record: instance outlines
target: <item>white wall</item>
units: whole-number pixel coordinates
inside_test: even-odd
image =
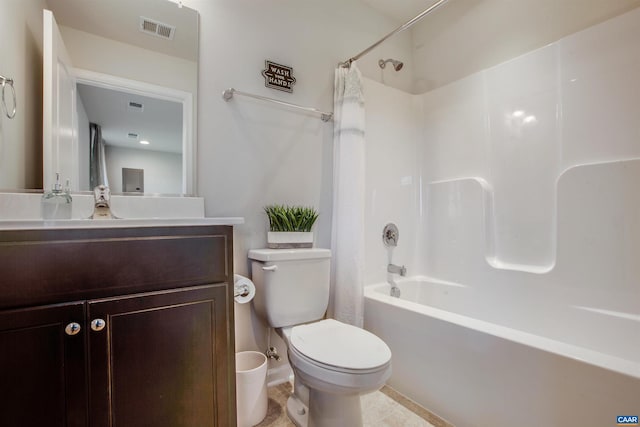
[[[151,194],[182,194],[182,156],[179,154],[140,149],[135,149],[106,145],[105,151],[109,186],[113,192],[122,192],[122,168],[144,169],[144,192]]]
[[[372,10],[355,2],[334,1],[321,3],[288,1],[273,2],[231,1],[191,1],[184,2],[201,13],[201,53],[200,93],[202,97],[199,132],[201,138],[206,138],[199,146],[198,180],[201,194],[207,198],[207,213],[211,215],[245,215],[247,224],[238,228],[239,235],[236,244],[239,271],[246,272],[246,250],[266,244],[266,219],[261,208],[268,203],[306,203],[321,208],[318,230],[320,246],[328,246],[330,233],[331,165],[332,123],[322,123],[317,117],[240,97],[226,103],[219,95],[226,88],[231,87],[329,111],[332,111],[333,71],[337,63],[359,51],[395,25]],[[297,80],[293,95],[266,89],[261,74],[266,59],[293,66]],[[363,73],[379,78],[378,69],[362,62]]]
[[[394,262],[407,265],[412,273],[422,273],[485,284],[497,281],[496,290],[515,280],[525,283],[545,276],[496,269],[487,265],[483,211],[472,204],[487,202],[478,180],[463,183],[443,195],[442,203],[434,204],[429,182],[472,176],[507,184],[514,182],[514,188],[505,187],[504,205],[516,209],[512,213],[523,212],[521,205],[509,205],[509,198],[522,186],[542,204],[524,212],[535,225],[524,238],[513,238],[506,229],[496,254],[506,256],[508,263],[548,267],[556,255],[549,255],[559,237],[549,227],[564,219],[548,219],[554,208],[554,180],[564,168],[564,154],[557,155],[558,132],[576,132],[578,127],[566,128],[567,121],[545,127],[553,117],[550,108],[572,88],[549,77],[558,72],[557,56],[544,61],[531,61],[533,56],[523,57],[520,63],[508,63],[492,73],[471,76],[446,88],[447,92],[410,96],[367,82],[371,102],[368,106],[369,143],[375,150],[368,153],[368,207],[373,228],[367,240],[377,246],[378,227],[387,220],[397,220],[401,226],[400,248],[394,255]],[[332,173],[332,126],[305,114],[240,97],[225,103],[219,93],[230,87],[331,111],[334,65],[362,49],[397,25],[356,2],[270,2],[189,0],[184,3],[200,12],[201,25],[198,182],[200,195],[205,196],[207,216],[245,216],[246,224],[236,227],[234,237],[235,272],[247,274],[247,249],[265,246],[267,222],[261,208],[268,203],[296,203],[317,206],[321,215],[315,230],[319,247],[329,247]],[[265,326],[253,318],[247,305],[236,307],[236,350],[266,348]],[[267,58],[293,67],[297,83],[292,95],[265,89],[260,73]],[[511,128],[497,128],[494,135],[487,135],[485,126],[489,117],[499,125],[501,115],[519,105],[535,113],[538,125],[533,132],[511,133]],[[408,48],[407,38],[398,37],[365,58],[360,65],[364,75],[374,81],[382,81],[377,62],[378,57],[394,57]],[[524,81],[519,72],[528,79],[513,100],[507,91],[497,92],[492,110],[485,109],[489,78],[516,86]],[[370,280],[379,281],[384,273],[384,253],[376,246],[367,255]],[[415,244],[428,262],[418,263],[400,252]],[[439,229],[456,250],[447,252],[435,247],[446,240],[430,241]],[[519,215],[504,215],[513,222],[502,223],[522,231]],[[625,86],[625,90],[613,88],[619,96],[633,96],[635,87]],[[423,133],[418,148],[409,140],[416,129]],[[527,180],[508,167],[512,164],[526,169]],[[415,237],[403,230],[413,221],[418,221]],[[637,69],[616,70],[616,77],[632,75]],[[411,116],[419,116],[422,123],[411,130]],[[580,152],[598,151],[601,141]],[[547,280],[536,291],[554,289]],[[382,169],[397,156],[400,160],[390,169]],[[433,223],[439,218],[463,222]],[[389,211],[376,209],[388,202]],[[609,61],[600,57],[594,67]],[[618,50],[605,46],[611,56]],[[396,85],[405,92],[411,86]],[[609,117],[605,108],[596,111]],[[623,118],[634,115],[620,111]],[[540,241],[531,248],[528,241]],[[540,180],[545,186],[532,186]],[[440,217],[437,209],[446,209]],[[569,188],[578,184],[567,181]],[[628,146],[627,141],[614,146]],[[372,171],[387,170],[379,175]],[[514,260],[507,258],[515,251]]]
[[[262,209],[266,204],[281,203],[312,205],[319,210],[320,216],[315,228],[317,247],[329,247],[331,229],[332,173],[332,123],[324,123],[315,116],[239,97],[227,102],[221,99],[220,92],[230,87],[328,111],[332,110],[334,68],[338,63],[357,53],[398,25],[358,2],[335,0],[319,2],[312,1],[186,0],[184,4],[199,11],[201,27],[200,38],[198,180],[199,195],[205,196],[207,216],[244,216],[246,222],[234,231],[234,253],[235,271],[244,275],[248,273],[247,253],[248,249],[266,247],[267,221]],[[358,64],[365,75],[380,82],[383,75],[377,65],[378,58],[392,56],[407,62],[405,70],[393,76],[395,84],[408,88],[412,85],[409,35],[404,33]],[[236,350],[266,349],[265,327],[250,316],[249,305],[236,306]],[[293,95],[265,88],[261,72],[267,59],[293,67],[297,81]],[[285,348],[274,340],[282,352]]]
[[[17,97],[17,113],[13,120],[8,119],[0,106],[0,189],[42,188],[42,10],[47,3],[43,0],[24,1],[20,0],[3,0],[0,4],[0,75],[13,79]],[[12,101],[10,89],[7,87],[6,98],[10,109]]]
[[[414,93],[423,93],[544,46],[557,40],[639,6],[640,0],[618,0],[614,1],[592,0],[485,0],[481,1],[462,1],[448,2],[412,28],[415,82]]]

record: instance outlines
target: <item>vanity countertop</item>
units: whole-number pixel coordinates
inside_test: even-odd
[[[135,196],[111,195],[111,211],[113,215],[123,219],[88,220],[94,211],[94,194],[73,194],[72,211],[71,220],[43,220],[41,210],[42,193],[33,192],[23,193],[0,192],[0,230],[36,230],[110,228],[193,226],[237,225],[245,223],[243,217],[205,217],[204,197],[173,197],[157,195]]]
[[[142,227],[208,226],[215,225],[238,225],[244,223],[244,218],[240,217],[219,217],[215,218],[148,218],[126,219],[110,219],[100,220],[82,219],[60,220],[0,220],[0,230],[35,230],[58,229],[95,228],[119,228]]]

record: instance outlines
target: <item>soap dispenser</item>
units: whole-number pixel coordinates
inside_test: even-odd
[[[41,200],[42,214],[43,219],[47,220],[60,219],[71,219],[72,215],[72,198],[70,194],[69,183],[68,181],[65,189],[63,191],[60,181],[59,173],[56,173],[56,182],[52,190],[44,192]]]

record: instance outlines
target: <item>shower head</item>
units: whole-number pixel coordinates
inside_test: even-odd
[[[385,60],[381,59],[378,62],[379,67],[382,69],[386,68],[386,63],[391,62],[395,71],[399,71],[401,70],[403,66],[403,62],[393,59],[389,59]]]

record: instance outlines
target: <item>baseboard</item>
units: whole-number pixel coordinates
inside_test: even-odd
[[[278,385],[284,383],[288,382],[293,381],[293,373],[289,365],[285,364],[280,366],[276,368],[272,368],[267,371],[267,386],[270,387]]]

